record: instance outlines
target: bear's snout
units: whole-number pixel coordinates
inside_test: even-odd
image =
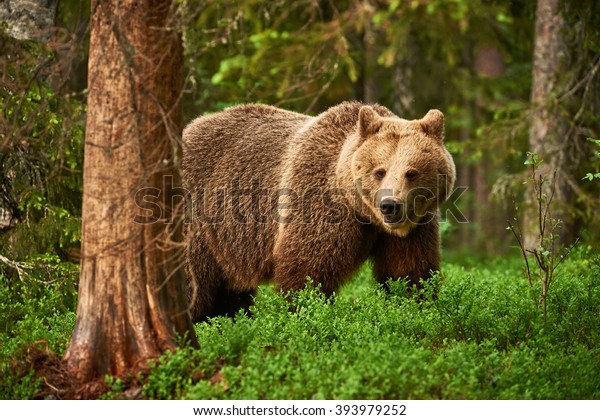
[[[406,216],[405,204],[401,201],[395,198],[387,197],[382,200],[380,204],[380,210],[384,217],[384,221],[387,223],[402,223]]]

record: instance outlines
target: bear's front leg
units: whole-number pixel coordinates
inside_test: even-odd
[[[327,296],[332,295],[357,269],[367,258],[374,238],[367,233],[371,230],[351,220],[345,220],[340,223],[329,223],[295,224],[286,226],[280,233],[274,254],[274,281],[282,291],[292,291],[302,289],[306,284],[306,277],[310,276],[315,282],[321,284],[321,291]]]
[[[400,278],[408,278],[410,285],[420,286],[419,280],[431,277],[431,271],[439,271],[441,263],[439,221],[437,217],[425,224],[418,225],[405,237],[400,237],[389,234],[383,234],[377,241],[373,249],[371,256],[373,262],[375,278],[380,283],[385,285],[388,280],[396,280]]]

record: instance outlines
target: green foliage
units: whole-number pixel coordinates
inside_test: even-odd
[[[30,257],[26,262],[20,265],[20,269],[3,265],[0,280],[1,293],[0,310],[0,333],[7,333],[14,328],[15,324],[27,318],[40,319],[46,318],[54,312],[63,314],[74,310],[77,299],[77,288],[79,273],[78,265],[67,262],[61,262],[57,256],[48,254]]]
[[[125,390],[125,386],[124,381],[120,378],[115,378],[109,375],[105,375],[105,383],[111,390],[104,394],[99,398],[102,400],[114,400],[123,399],[122,397]]]
[[[33,42],[23,42],[12,39],[0,31],[0,58],[5,74],[0,83],[0,166],[0,207],[4,221],[0,228],[0,253],[8,254],[18,260],[37,253],[57,252],[65,256],[69,248],[79,246],[82,184],[83,136],[84,105],[80,100],[56,93],[50,86],[51,73],[47,73],[53,60],[53,54],[44,45]]]
[[[189,57],[190,83],[195,93],[193,112],[214,111],[236,102],[262,102],[282,105],[299,111],[314,110],[349,99],[365,100],[365,82],[376,85],[375,93],[368,100],[380,102],[406,117],[422,116],[432,105],[449,110],[449,121],[453,127],[473,129],[471,102],[475,99],[492,114],[500,109],[512,110],[511,117],[521,117],[514,110],[523,108],[528,99],[524,88],[530,81],[531,25],[532,5],[526,2],[514,8],[512,2],[474,2],[438,0],[425,2],[336,2],[247,0],[243,2],[204,2],[193,0],[184,3],[186,52]],[[496,79],[481,77],[472,71],[474,56],[478,49],[487,46],[497,47],[508,65],[506,74]],[[408,94],[412,99],[410,109],[399,105],[399,96]],[[398,76],[409,89],[405,92],[399,90]],[[495,147],[487,142],[482,147]]]
[[[175,351],[166,353],[152,363],[150,372],[142,374],[132,382],[142,384],[141,397],[153,399],[195,398],[204,399],[383,399],[429,398],[504,399],[596,399],[600,397],[600,363],[595,356],[600,350],[600,255],[589,246],[576,248],[556,274],[555,283],[548,296],[548,316],[546,324],[529,296],[529,286],[516,259],[492,260],[467,268],[452,264],[443,265],[443,276],[424,282],[422,292],[410,291],[404,279],[390,281],[388,294],[373,282],[370,266],[366,265],[334,299],[328,299],[313,284],[288,298],[275,293],[273,286],[261,286],[249,317],[241,312],[234,319],[220,317],[195,325],[201,348],[195,349],[184,343]],[[48,343],[49,349],[60,355],[65,351],[74,323],[76,266],[59,262],[55,257],[43,256],[29,262],[21,278],[0,276],[0,347],[0,397],[5,398],[32,398],[41,388],[27,364],[26,352],[32,343]],[[102,398],[114,399],[127,398],[129,379],[106,377],[110,391]]]
[[[529,285],[521,274],[516,261],[497,260],[467,270],[456,265],[445,265],[442,286],[437,287],[438,278],[425,282],[422,300],[416,300],[413,293],[408,293],[405,280],[390,282],[391,293],[387,294],[374,284],[369,266],[365,266],[352,282],[330,302],[316,287],[311,286],[288,299],[275,293],[272,287],[261,287],[250,317],[240,312],[234,320],[219,317],[195,326],[201,347],[197,350],[186,347],[160,357],[145,380],[143,395],[148,398],[237,399],[404,399],[409,398],[524,399],[600,398],[600,363],[595,355],[600,349],[600,280],[600,258],[589,248],[580,248],[557,275],[556,286],[549,295],[547,325],[529,297]],[[431,298],[437,289],[437,299]]]
[[[33,343],[47,343],[48,350],[58,354],[64,353],[74,327],[78,274],[78,268],[76,264],[60,262],[57,256],[49,255],[41,255],[32,257],[15,268],[7,267],[3,262],[0,266],[0,339],[0,399],[11,399],[32,398],[39,389],[38,380],[34,378],[32,368],[27,365],[27,351]]]
[[[32,368],[23,376],[14,374],[15,365],[9,365],[3,362],[0,366],[0,371],[3,375],[3,379],[0,383],[0,397],[3,399],[32,399],[40,390],[40,380],[35,378],[35,372]]]
[[[531,167],[531,173],[526,182],[532,185],[530,198],[535,205],[534,218],[532,225],[536,226],[534,237],[536,238],[533,246],[527,245],[520,222],[519,207],[513,198],[514,214],[513,222],[509,221],[508,230],[512,231],[522,255],[525,271],[529,282],[531,295],[536,306],[541,306],[545,323],[547,319],[547,305],[550,288],[553,284],[555,271],[577,243],[578,239],[568,248],[563,249],[558,242],[562,221],[553,217],[554,208],[553,199],[556,193],[555,174],[551,178],[540,173],[539,169],[543,161],[536,153],[528,152],[524,165]],[[528,260],[531,254],[533,263]]]
[[[595,159],[596,161],[600,161],[600,139],[596,139],[588,138],[589,139],[587,140],[592,142],[598,147],[594,153]],[[592,173],[588,172],[584,178],[585,179],[587,179],[591,181],[595,179],[600,179],[600,172]]]
[[[338,78],[356,79],[357,73],[355,59],[350,53],[349,42],[333,5],[305,0],[291,2],[259,0],[207,2],[193,0],[184,3],[186,20],[184,25],[186,53],[189,57],[190,84],[193,88],[193,113],[219,110],[234,103],[245,102],[262,102],[272,104],[288,104],[291,108],[305,110],[327,93],[327,88]]]
[[[15,40],[5,33],[5,24],[0,24],[0,64],[2,75],[0,82],[0,377],[0,398],[32,398],[39,389],[39,380],[34,378],[32,354],[52,352],[60,354],[64,352],[74,326],[79,268],[76,264],[64,261],[69,257],[77,259],[71,252],[79,248],[81,225],[82,172],[85,102],[80,92],[68,92],[71,81],[63,78],[82,80],[70,72],[75,64],[70,54],[81,53],[82,48],[75,45],[69,31],[54,31],[51,46],[40,42]],[[76,7],[88,2],[61,2],[59,19],[73,23]]]

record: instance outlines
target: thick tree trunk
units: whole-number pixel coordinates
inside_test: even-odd
[[[539,173],[548,179],[546,195],[550,196],[554,176],[556,176],[554,184],[555,191],[552,206],[554,218],[562,220],[560,242],[565,245],[573,241],[576,233],[572,207],[574,199],[574,192],[569,182],[569,177],[575,163],[568,161],[568,152],[572,139],[568,138],[569,128],[556,100],[560,90],[559,81],[564,78],[567,70],[568,45],[565,38],[566,34],[565,21],[561,13],[561,0],[537,0],[536,22],[533,60],[531,100],[533,111],[529,135],[530,150],[538,155],[544,162],[539,169]],[[537,204],[533,199],[532,186],[526,193],[526,199],[530,202],[524,220],[524,241],[526,249],[533,249],[539,242],[539,226]]]
[[[173,190],[162,185],[177,185],[179,178],[175,163],[179,153],[178,134],[181,126],[182,48],[180,36],[171,26],[174,13],[172,0],[92,0],[92,12],[88,84],[89,92],[85,151],[81,274],[76,325],[65,358],[67,366],[81,383],[108,374],[117,375],[143,365],[148,360],[175,346],[175,335],[184,335],[196,342],[188,312],[184,280],[181,269],[181,219],[169,220],[173,215],[172,200]],[[142,209],[135,201],[143,196],[156,196],[160,189],[159,199]]]

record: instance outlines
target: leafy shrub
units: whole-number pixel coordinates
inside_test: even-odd
[[[145,380],[144,395],[150,398],[239,399],[305,399],[508,398],[513,399],[600,398],[600,360],[594,356],[600,349],[598,340],[600,299],[598,286],[600,269],[591,250],[582,248],[556,272],[556,285],[549,295],[548,318],[546,324],[530,298],[528,281],[519,270],[517,260],[493,260],[484,267],[463,268],[446,264],[441,287],[437,287],[438,277],[424,283],[422,299],[415,299],[401,279],[390,283],[391,294],[386,293],[372,281],[371,269],[367,264],[349,285],[330,301],[316,287],[310,286],[288,299],[274,292],[271,286],[261,286],[250,317],[240,312],[234,320],[219,317],[195,326],[201,347],[196,350],[186,347],[162,356]]]
[[[19,274],[14,269],[3,268],[0,272],[0,359],[0,398],[32,398],[39,389],[30,367],[23,365],[27,350],[33,343],[47,343],[48,349],[57,354],[64,353],[74,326],[78,273],[78,268],[75,264],[62,262],[54,255],[41,255],[30,258],[24,265],[26,268]]]
[[[390,281],[388,294],[375,283],[368,263],[333,299],[326,298],[314,284],[286,298],[275,292],[272,286],[260,286],[250,317],[241,312],[234,319],[219,317],[195,326],[200,346],[197,350],[184,343],[153,362],[150,371],[132,380],[108,378],[109,391],[103,398],[128,398],[127,387],[130,382],[142,384],[141,397],[155,399],[189,398],[208,399],[409,399],[448,398],[465,399],[575,399],[600,398],[600,316],[600,256],[592,248],[580,246],[557,271],[555,285],[548,295],[548,315],[546,323],[529,296],[529,284],[516,259],[499,259],[470,267],[445,264],[442,275],[423,282],[423,291],[409,290],[404,279]],[[76,266],[47,255],[28,260],[29,268],[21,277],[7,269],[0,277],[0,375],[0,398],[32,398],[40,389],[24,356],[32,343],[43,342],[55,353],[63,354],[75,322]]]
[[[4,33],[4,27],[0,27],[0,56],[4,76],[0,82],[0,183],[0,252],[21,260],[28,256],[40,253],[57,252],[66,256],[71,248],[79,248],[81,225],[82,176],[85,103],[75,95],[65,95],[53,90],[48,81],[57,75],[52,73],[54,54],[44,43],[17,40]]]
[[[594,143],[594,144],[599,148],[594,151],[594,156],[596,161],[600,161],[600,139],[598,139],[588,138],[587,140]],[[591,181],[595,179],[600,179],[600,172],[590,173],[588,172],[584,178],[590,181]]]

